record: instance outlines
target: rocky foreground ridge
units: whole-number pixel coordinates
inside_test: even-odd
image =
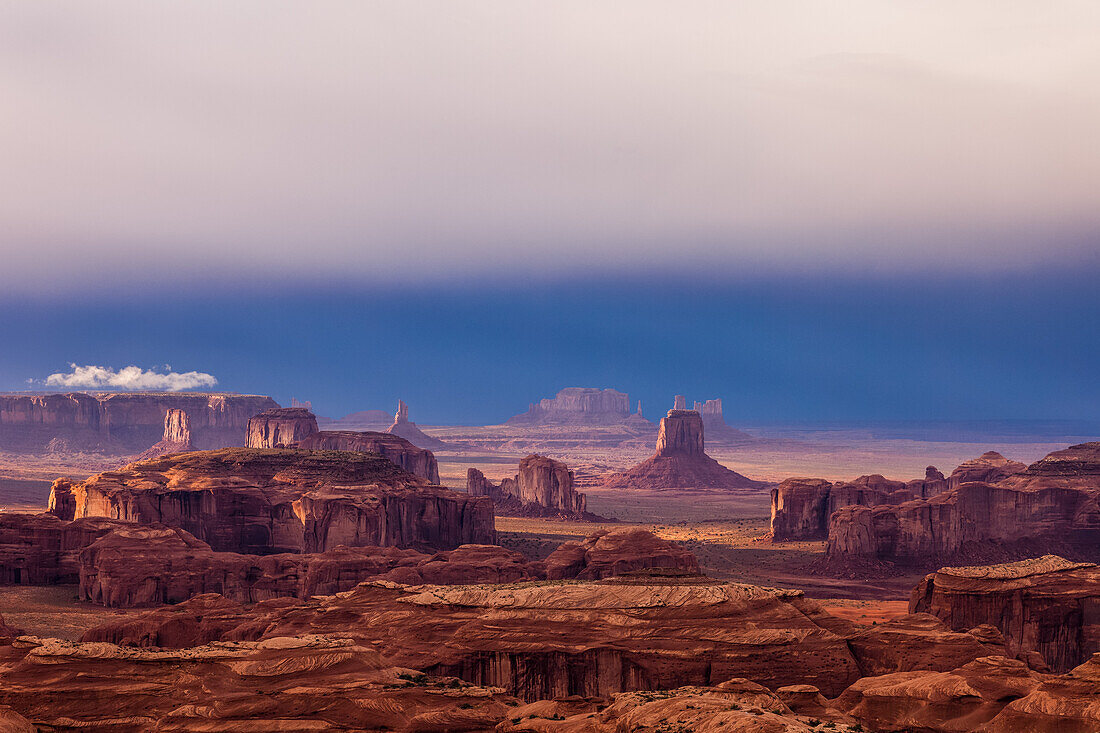
[[[606,731],[867,731],[1087,733],[1100,728],[1100,658],[1094,658],[1062,675],[1047,674],[1006,655],[1000,634],[989,625],[954,633],[933,616],[918,613],[868,627],[831,616],[800,593],[725,583],[601,581],[470,586],[406,585],[375,581],[335,595],[265,601],[248,607],[212,594],[89,631],[80,643],[21,636],[0,624],[0,718],[12,730],[54,729],[183,731],[190,730]]]

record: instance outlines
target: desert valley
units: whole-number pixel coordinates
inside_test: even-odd
[[[284,409],[268,397],[188,393],[66,393],[0,396],[0,505],[0,723],[5,731],[61,730],[750,731],[1097,731],[1100,722],[1100,443],[1006,442],[991,446],[830,432],[767,437],[728,423],[719,398],[689,405],[680,395],[656,423],[613,389],[569,388],[494,427],[417,426],[403,401],[393,416],[374,410],[326,420],[301,402]]]

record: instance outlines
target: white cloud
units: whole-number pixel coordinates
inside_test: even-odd
[[[179,373],[172,372],[160,373],[153,370],[144,370],[137,366],[130,365],[116,371],[110,367],[90,365],[80,366],[72,362],[70,373],[55,373],[48,376],[45,381],[46,386],[54,387],[162,391],[177,391],[216,386],[217,380],[213,375],[195,371]]]

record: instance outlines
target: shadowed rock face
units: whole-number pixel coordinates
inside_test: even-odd
[[[399,399],[398,409],[395,414],[393,423],[385,432],[398,436],[421,448],[440,449],[447,447],[445,443],[424,433],[418,427],[415,423],[408,421],[408,405]]]
[[[179,409],[189,417],[192,444],[197,448],[204,449],[238,446],[244,443],[246,425],[251,416],[278,405],[267,396],[190,393],[58,393],[60,394],[0,396],[0,449],[39,452],[54,440],[68,445],[73,450],[94,450],[123,455],[132,455],[147,448],[162,438],[166,411]]]
[[[419,448],[404,438],[389,433],[340,431],[321,431],[312,434],[298,441],[294,447],[310,450],[332,450],[373,453],[383,456],[405,470],[426,480],[431,484],[438,485],[440,480],[437,460],[430,450]]]
[[[70,522],[46,513],[36,515],[7,513],[0,513],[0,585],[31,585],[70,584],[76,582],[79,572],[79,552],[100,537],[126,524],[115,520],[100,518],[91,518]]]
[[[948,480],[950,488],[954,488],[963,483],[976,482],[996,483],[1016,473],[1022,472],[1028,468],[1025,464],[1007,459],[999,453],[994,451],[990,451],[983,454],[978,458],[962,463],[953,471]]]
[[[517,475],[511,479],[505,478],[498,487],[487,479],[481,471],[471,468],[467,474],[467,493],[473,496],[490,497],[501,512],[515,515],[530,516],[559,516],[576,518],[597,519],[592,515],[586,515],[586,494],[575,492],[573,472],[563,463],[543,456],[531,454],[520,461]]]
[[[1095,558],[1100,550],[1100,443],[1085,443],[1053,454],[996,484],[969,482],[925,500],[913,500],[897,506],[844,507],[831,516],[827,555],[838,562],[858,557],[921,567],[958,559],[1032,555],[1055,551],[1083,559]]]
[[[604,482],[603,487],[626,489],[755,489],[765,486],[762,482],[755,481],[726,468],[704,453],[704,427],[700,414],[694,411],[672,409],[661,421],[655,455],[625,472],[613,475]]]
[[[539,579],[545,575],[542,563],[527,561],[521,554],[492,545],[464,545],[454,550],[429,554],[393,547],[339,547],[320,554],[280,554],[263,556],[213,551],[209,545],[174,527],[129,525],[118,529],[93,542],[80,553],[80,599],[110,607],[130,607],[182,602],[201,594],[215,593],[243,604],[284,597],[308,598],[317,594],[331,594],[348,590],[364,580],[375,579],[413,584],[502,583]]]
[[[631,417],[630,400],[627,394],[611,389],[579,388],[567,388],[562,390],[553,398],[542,399],[538,404],[531,404],[527,412],[510,418],[505,424],[512,425],[605,425],[623,423]]]
[[[928,466],[925,478],[907,482],[893,481],[876,474],[859,477],[853,481],[832,483],[822,479],[795,478],[785,480],[771,492],[771,529],[774,541],[825,539],[828,535],[830,519],[835,512],[846,506],[860,506],[871,507],[888,504],[901,504],[916,499],[930,497],[947,490],[948,482],[935,467]]]
[[[318,428],[316,417],[309,410],[302,408],[277,408],[264,411],[248,420],[246,447],[253,448],[282,448],[291,447],[299,441],[317,432]]]
[[[634,574],[677,575],[699,575],[698,561],[691,552],[672,542],[661,539],[647,530],[625,527],[597,531],[581,542],[571,541],[564,543],[546,559],[547,577],[551,580],[575,578],[582,580],[598,580],[609,577]]]
[[[1061,672],[1080,665],[1100,650],[1100,566],[1088,563],[1075,563],[1049,554],[1041,558],[993,566],[943,568],[927,576],[914,590],[910,603],[910,611],[930,613],[942,619],[954,629],[961,630],[984,624],[996,626],[1004,636],[1009,655],[1022,657],[1029,652],[1038,652],[1051,669]]]
[[[131,465],[66,486],[55,484],[52,505],[74,507],[75,518],[101,516],[144,524],[160,523],[185,530],[218,550],[262,554],[285,552],[323,552],[339,545],[420,546],[448,550],[463,544],[492,544],[495,540],[491,502],[432,486],[378,455],[335,451],[228,449],[220,451],[184,453]]]

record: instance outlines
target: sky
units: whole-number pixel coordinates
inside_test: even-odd
[[[310,399],[326,413],[389,407],[401,396],[421,422],[491,422],[565,386],[614,386],[659,407],[676,391],[701,399],[720,395],[752,419],[1093,417],[1098,413],[1096,276],[1100,274],[1100,4],[1093,2],[875,2],[272,2],[0,2],[0,389],[154,386],[228,389]]]

